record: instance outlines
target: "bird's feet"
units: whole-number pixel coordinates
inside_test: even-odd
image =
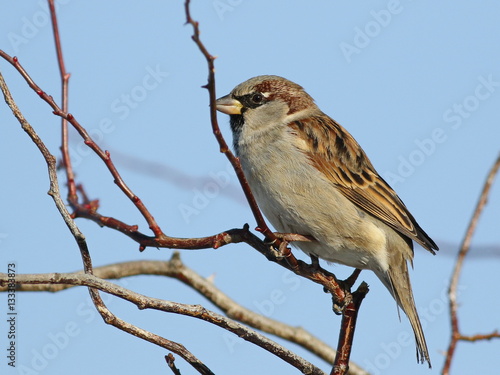
[[[271,241],[266,242],[271,245],[271,249],[275,252],[275,258],[285,258],[291,267],[295,269],[298,267],[298,261],[292,253],[290,248],[288,246],[290,242],[301,241],[312,241],[315,239],[313,237],[292,233],[285,233],[275,232],[274,235],[281,241],[276,241],[276,239]],[[276,252],[276,242],[279,242]]]
[[[336,315],[341,315],[346,307],[352,300],[351,288],[357,279],[361,271],[360,269],[355,269],[351,275],[347,279],[343,280],[338,279],[332,274],[338,287],[331,290],[324,288],[324,291],[332,294],[332,309]]]

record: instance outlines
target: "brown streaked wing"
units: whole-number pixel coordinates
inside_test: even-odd
[[[363,150],[351,135],[339,124],[324,114],[321,114],[288,124],[295,134],[304,140],[309,145],[308,150],[301,148],[309,157],[313,166],[326,176],[339,190],[348,199],[362,209],[402,234],[415,241],[434,254],[433,249],[439,249],[433,241],[418,224],[406,207],[394,191],[376,171]]]

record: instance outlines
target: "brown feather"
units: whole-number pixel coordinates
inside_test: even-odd
[[[345,197],[362,209],[406,237],[417,242],[434,255],[438,247],[419,225],[395,192],[377,172],[362,149],[356,141],[341,125],[322,113],[316,115],[289,124],[294,134],[307,143],[310,147],[301,149],[308,156],[312,165],[334,184]]]

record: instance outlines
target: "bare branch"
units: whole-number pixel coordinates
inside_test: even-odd
[[[448,292],[449,296],[449,303],[451,319],[451,336],[449,345],[446,353],[445,362],[442,372],[443,375],[449,375],[451,364],[456,348],[458,341],[462,340],[469,341],[478,341],[482,335],[470,336],[465,336],[460,333],[458,314],[457,289],[460,276],[465,258],[469,251],[472,238],[483,210],[487,202],[489,192],[500,167],[500,154],[489,172],[467,230],[457,257]],[[491,335],[485,335],[485,339],[495,338],[497,334],[496,331]],[[476,337],[476,340],[463,339],[466,337]]]
[[[85,242],[85,238],[71,218],[70,214],[67,210],[65,204],[60,195],[56,167],[56,159],[50,152],[43,142],[29,123],[22,114],[14,100],[9,90],[1,73],[0,74],[0,87],[4,96],[5,101],[20,124],[22,128],[36,145],[44,158],[48,167],[48,171],[50,187],[48,193],[52,198],[56,206],[79,246]]]
[[[307,374],[324,374],[321,370],[272,340],[243,325],[198,305],[191,305],[178,303],[145,296],[89,274],[77,273],[53,273],[51,274],[34,274],[26,275],[22,274],[16,275],[16,282],[24,284],[45,284],[49,283],[79,285],[90,287],[90,290],[97,289],[128,301],[134,304],[140,309],[151,309],[193,317],[210,323],[236,334],[240,337],[270,352]],[[131,325],[117,318],[106,310],[105,312],[98,304],[98,309],[106,323],[111,324],[125,331],[173,351],[182,356],[179,347],[173,347],[158,336]],[[8,275],[0,272],[0,285],[8,284]]]
[[[202,277],[193,270],[183,264],[178,253],[175,253],[170,261],[149,261],[145,260],[120,263],[94,268],[93,274],[102,279],[116,279],[139,275],[156,275],[174,278],[182,282],[195,290],[223,311],[229,318],[234,319],[255,328],[298,344],[328,362],[333,363],[335,352],[331,347],[300,327],[293,327],[249,310],[243,307],[220,290],[210,281]],[[41,291],[56,292],[76,286],[69,284],[54,284],[19,284],[17,291]],[[0,293],[8,288],[2,287]],[[350,367],[357,367],[351,363]]]
[[[495,330],[495,331],[489,334],[479,334],[471,336],[468,336],[460,335],[459,340],[464,341],[473,342],[485,340],[489,340],[496,339],[500,338],[500,334],[499,332]]]
[[[332,368],[331,375],[339,375],[346,374],[350,367],[350,363],[349,361],[351,352],[355,329],[358,312],[363,299],[369,291],[368,286],[365,282],[362,282],[356,291],[352,295],[352,299],[345,308],[343,314],[337,349],[337,354]],[[356,270],[354,274],[357,274]]]
[[[74,117],[71,113],[63,111],[51,96],[44,92],[34,81],[22,66],[16,57],[12,57],[0,49],[0,56],[13,65],[23,77],[31,88],[52,108],[54,114],[68,121],[77,131],[83,139],[85,144],[94,151],[97,155],[104,163],[113,177],[115,183],[121,190],[134,204],[148,223],[149,227],[157,237],[162,237],[163,233],[149,211],[138,196],[137,197],[126,184],[112,161],[109,152],[103,150],[96,144],[87,131]],[[80,208],[76,202],[69,202],[77,208]]]
[[[84,236],[74,222],[61,197],[59,190],[56,168],[56,160],[28,122],[24,117],[14,101],[1,73],[0,74],[0,89],[2,90],[5,100],[23,129],[29,136],[39,149],[47,163],[50,183],[50,188],[48,193],[53,199],[56,206],[77,243],[81,254],[86,274],[81,276],[92,276],[92,265],[86,241]],[[136,336],[161,346],[178,354],[202,374],[209,375],[213,373],[200,361],[182,346],[174,342],[170,341],[116,318],[105,306],[96,289],[89,288],[89,292],[96,307],[106,323],[111,324],[119,328]],[[4,283],[6,274],[0,274],[1,279],[0,284]]]

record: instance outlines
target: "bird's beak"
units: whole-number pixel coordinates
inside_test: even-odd
[[[216,100],[216,109],[221,112],[230,115],[239,115],[241,114],[241,110],[243,106],[240,101],[237,100],[228,95],[225,96],[220,98]]]

